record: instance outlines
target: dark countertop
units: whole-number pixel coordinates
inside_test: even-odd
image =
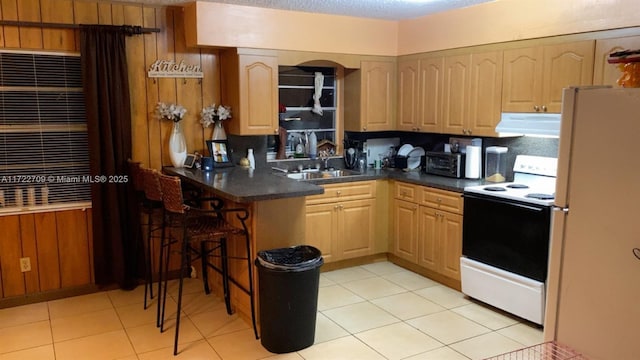
[[[324,190],[320,185],[325,184],[384,179],[390,179],[462,193],[465,186],[479,185],[484,184],[485,180],[457,179],[427,174],[416,171],[405,171],[398,169],[387,169],[381,170],[367,169],[364,173],[336,178],[326,178],[306,180],[295,180],[287,178],[284,173],[263,169],[250,170],[246,168],[236,166],[231,168],[223,168],[208,172],[194,169],[166,167],[162,170],[167,174],[180,176],[185,181],[199,187],[205,187],[220,197],[237,202],[243,203],[284,198],[299,197],[318,194],[322,194]]]
[[[317,184],[343,183],[348,182],[369,180],[386,179],[390,179],[426,186],[462,193],[465,186],[481,185],[487,183],[482,179],[473,180],[471,179],[461,179],[451,178],[435,175],[428,174],[418,171],[404,171],[400,169],[392,169],[376,170],[369,168],[359,175],[339,177],[340,178],[327,178],[306,180],[302,181]],[[284,173],[276,176],[284,177]]]
[[[167,174],[180,176],[183,180],[193,185],[206,188],[218,196],[235,202],[244,203],[267,200],[322,194],[325,190],[316,184],[308,182],[292,180],[282,176],[274,175],[272,171],[262,170],[251,170],[241,167],[222,168],[207,172],[197,169],[166,167],[162,170]]]

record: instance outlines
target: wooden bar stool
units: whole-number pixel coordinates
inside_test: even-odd
[[[152,288],[153,282],[152,255],[152,243],[154,239],[159,239],[160,251],[162,256],[162,244],[164,243],[165,233],[164,209],[162,201],[162,191],[160,185],[158,176],[159,174],[157,170],[139,167],[142,175],[142,179],[145,198],[143,210],[147,215],[147,235],[146,252],[145,256],[146,260],[145,304],[145,309],[147,308],[146,301],[147,287],[153,299],[153,292]],[[160,327],[160,307],[158,303],[156,317],[156,326]],[[161,284],[159,280],[156,294],[160,295],[161,289]],[[160,257],[159,271],[158,274],[162,274],[162,262]]]
[[[253,268],[249,235],[245,222],[248,217],[248,210],[240,208],[224,209],[222,199],[212,198],[204,198],[200,200],[210,202],[211,209],[196,208],[184,203],[180,178],[159,174],[159,179],[162,191],[162,198],[166,214],[168,218],[169,229],[178,231],[182,239],[180,252],[181,258],[179,273],[179,283],[177,313],[174,346],[174,356],[178,353],[178,341],[182,302],[183,280],[185,272],[190,268],[192,260],[199,258],[202,262],[203,280],[205,284],[205,292],[209,293],[207,272],[207,268],[211,268],[222,275],[222,282],[225,302],[228,314],[232,314],[230,295],[230,281],[250,297],[252,322],[256,339],[258,338],[255,313],[253,281]],[[241,260],[246,262],[248,273],[248,290],[234,279],[229,273],[229,260]],[[240,257],[231,257],[227,251],[227,242],[239,236],[245,237],[246,256]],[[164,320],[164,309],[166,301],[167,281],[167,267],[164,266],[165,275],[161,276],[164,282],[163,309],[161,316]],[[235,214],[242,227],[233,226],[227,221],[225,215]],[[221,265],[217,266],[211,259],[219,256]]]

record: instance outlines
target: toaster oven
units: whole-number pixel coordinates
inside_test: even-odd
[[[464,169],[465,167],[463,154],[459,153],[437,152],[426,152],[425,157],[425,164],[424,169],[427,174],[431,174],[456,178],[460,178],[464,177]]]

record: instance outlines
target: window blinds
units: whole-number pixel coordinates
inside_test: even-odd
[[[86,120],[81,75],[80,58],[79,54],[42,53],[7,51],[0,51],[0,213],[44,210],[59,207],[87,206],[90,199],[89,159]]]

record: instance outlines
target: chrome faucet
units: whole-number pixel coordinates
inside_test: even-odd
[[[318,157],[323,163],[324,167],[324,170],[328,170],[329,169],[328,162],[330,157],[329,156],[328,152],[325,150],[319,152]]]

